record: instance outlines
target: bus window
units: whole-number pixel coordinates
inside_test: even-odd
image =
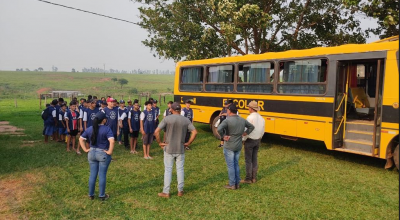
[[[234,73],[234,66],[232,65],[222,65],[220,66],[215,66],[207,67],[207,75],[206,79],[207,79],[205,87],[206,91],[231,92],[233,91]]]
[[[280,62],[279,78],[278,83],[278,93],[301,94],[324,94],[326,90],[327,59],[309,59],[307,60],[301,60]]]
[[[200,91],[202,90],[203,76],[203,67],[193,67],[189,68],[182,68],[181,71],[181,77],[180,90],[183,91]]]
[[[239,64],[239,71],[237,89],[238,92],[249,93],[272,93],[273,89],[274,65],[273,63],[269,62],[262,63],[255,63]]]

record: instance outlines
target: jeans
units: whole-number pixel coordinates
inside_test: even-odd
[[[247,139],[245,142],[244,146],[245,150],[245,156],[246,172],[246,176],[245,180],[251,181],[252,179],[256,179],[258,168],[258,163],[257,156],[260,143],[260,139],[256,140],[251,139]]]
[[[111,156],[105,153],[103,149],[95,148],[90,148],[90,150],[88,154],[88,159],[90,167],[89,188],[89,196],[94,196],[95,186],[97,176],[99,176],[99,197],[104,197],[105,195],[106,181],[106,176],[109,165],[111,161]]]
[[[239,162],[240,150],[238,151],[234,151],[224,148],[223,150],[225,158],[227,164],[229,180],[229,185],[232,186],[238,185],[240,182],[240,175]]]
[[[171,181],[172,179],[172,173],[174,162],[175,160],[176,162],[177,177],[178,185],[178,190],[179,192],[183,191],[184,183],[184,168],[185,154],[171,154],[164,152],[164,164],[165,168],[164,179],[164,184],[163,193],[169,194]]]

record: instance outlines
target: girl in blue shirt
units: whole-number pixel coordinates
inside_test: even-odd
[[[111,161],[111,156],[113,152],[114,146],[114,135],[112,131],[109,127],[104,125],[107,120],[106,113],[99,111],[96,115],[93,121],[93,126],[89,127],[80,137],[79,141],[81,146],[84,151],[88,153],[88,159],[90,167],[89,186],[89,197],[92,201],[94,199],[95,183],[96,183],[97,175],[99,176],[99,198],[104,201],[109,198],[109,194],[105,194],[106,182],[106,177],[109,165]],[[87,140],[90,139],[90,149],[86,148],[85,140]]]

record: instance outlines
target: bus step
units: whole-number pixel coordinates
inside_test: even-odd
[[[372,141],[368,141],[356,139],[357,140],[349,139],[345,139],[343,142],[343,149],[353,150],[354,151],[361,152],[369,154],[372,154],[372,145],[373,145]]]
[[[357,121],[350,121],[346,122],[346,130],[358,131],[373,132],[374,128],[374,124],[367,121],[355,120]]]
[[[345,134],[346,139],[357,140],[363,140],[368,142],[372,142],[373,140],[373,132],[366,131],[350,130],[346,130],[346,136]]]

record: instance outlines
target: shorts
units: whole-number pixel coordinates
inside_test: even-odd
[[[52,136],[53,135],[55,130],[53,125],[47,125],[45,126],[44,135],[48,136]]]
[[[145,134],[142,138],[143,142],[143,145],[148,145],[152,144],[154,135],[154,133],[147,133],[149,134]]]
[[[58,131],[60,135],[64,135],[68,134],[67,129],[63,127],[62,128],[58,128]]]
[[[132,131],[134,132],[130,133],[130,137],[133,138],[137,138],[139,135],[139,131]]]
[[[73,137],[76,136],[77,136],[78,132],[78,129],[74,129],[76,130],[70,130],[69,135]]]

